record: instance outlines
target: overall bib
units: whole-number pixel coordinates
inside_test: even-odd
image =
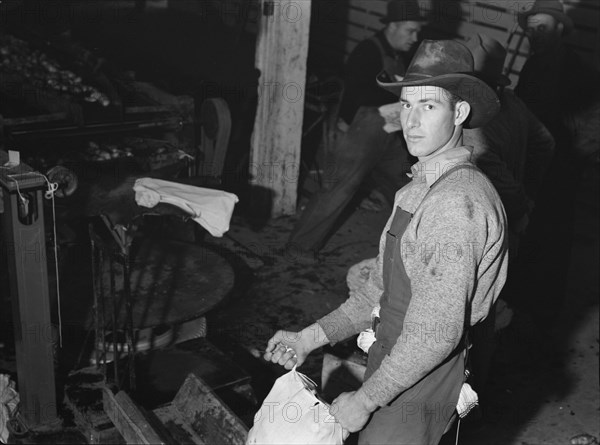
[[[461,387],[465,379],[464,337],[456,350],[442,363],[414,385],[402,393],[386,406],[377,410],[359,437],[359,444],[376,444],[413,445],[438,444],[455,412]],[[389,354],[402,332],[405,315],[411,299],[411,286],[402,259],[401,239],[413,215],[397,206],[395,215],[386,236],[386,243],[384,251],[383,273],[384,291],[381,300],[380,322],[376,330],[376,339],[369,351],[367,368],[364,379],[368,379],[379,367],[383,359]],[[475,168],[471,166],[461,165],[449,170],[433,185],[431,190],[447,176],[458,168]],[[420,335],[438,335],[425,331],[430,327],[422,326]]]

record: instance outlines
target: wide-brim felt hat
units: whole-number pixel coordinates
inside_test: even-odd
[[[536,14],[547,14],[552,16],[564,25],[564,33],[567,34],[573,30],[574,25],[573,21],[569,16],[565,14],[563,4],[557,0],[536,0],[536,1],[531,8],[520,11],[517,16],[518,23],[523,30],[527,29],[527,20],[529,16]]]
[[[465,45],[471,52],[474,62],[474,70],[477,76],[486,81],[491,87],[505,87],[510,85],[511,81],[507,76],[502,73],[507,55],[507,51],[501,43],[486,34],[477,33],[473,35],[466,40]]]
[[[400,97],[403,88],[414,86],[432,86],[442,88],[468,102],[471,107],[471,112],[463,127],[468,128],[475,128],[485,125],[500,111],[500,102],[495,92],[486,82],[475,75],[473,56],[467,47],[460,42],[449,40],[424,40],[418,48],[408,68],[404,77],[400,80],[391,79],[385,71],[381,72],[377,78],[378,85]]]
[[[385,16],[380,19],[381,22],[386,24],[391,22],[406,21],[427,21],[426,17],[422,15],[418,0],[390,0],[387,5],[387,12]]]

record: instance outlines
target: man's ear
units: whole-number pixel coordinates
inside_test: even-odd
[[[470,113],[471,107],[469,103],[465,101],[458,101],[455,107],[455,120],[454,125],[456,126],[464,124]]]

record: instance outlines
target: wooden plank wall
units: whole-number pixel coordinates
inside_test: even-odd
[[[508,46],[509,53],[506,66],[514,85],[522,66],[528,55],[528,42],[517,25],[516,12],[531,6],[534,0],[417,0],[431,20],[422,37],[433,38],[464,39],[476,32],[484,32]],[[277,11],[284,16],[290,9],[284,6],[289,3],[312,2],[312,7],[309,61],[316,71],[341,72],[345,60],[356,44],[382,27],[379,20],[385,13],[387,0],[273,0]],[[590,63],[600,69],[600,0],[562,0],[566,10],[575,23],[575,30],[565,41],[574,48]],[[169,6],[212,19],[206,14],[216,14],[225,24],[235,27],[242,26],[246,31],[256,34],[258,28],[259,0],[168,0]],[[148,0],[150,6],[154,3],[162,4],[165,0]]]
[[[464,39],[476,32],[486,33],[508,46],[509,54],[507,59],[506,67],[514,86],[519,72],[528,55],[528,42],[521,29],[517,26],[516,13],[532,4],[532,0],[418,0],[421,7],[430,18],[430,23],[423,35],[424,38]],[[385,13],[387,0],[315,0],[311,37],[310,58],[318,62],[333,64],[332,70],[337,69],[357,43],[366,38],[383,26],[379,20]],[[572,18],[576,25],[575,30],[565,41],[591,63],[600,69],[600,0],[564,0],[565,10]]]

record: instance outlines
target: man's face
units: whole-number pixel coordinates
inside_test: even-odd
[[[395,51],[409,52],[418,40],[418,36],[422,26],[422,22],[408,21],[403,21],[401,22],[393,22],[389,24],[389,28],[386,35],[390,44]]]
[[[532,15],[527,18],[527,27],[525,31],[530,43],[530,45],[534,53],[542,53],[551,51],[559,43],[563,29],[563,25],[551,15],[541,13]]]
[[[408,150],[410,154],[421,159],[436,153],[449,142],[454,132],[456,119],[455,110],[449,99],[449,93],[442,88],[430,86],[415,86],[411,87],[404,87],[401,92],[400,100],[401,110],[401,122]]]

